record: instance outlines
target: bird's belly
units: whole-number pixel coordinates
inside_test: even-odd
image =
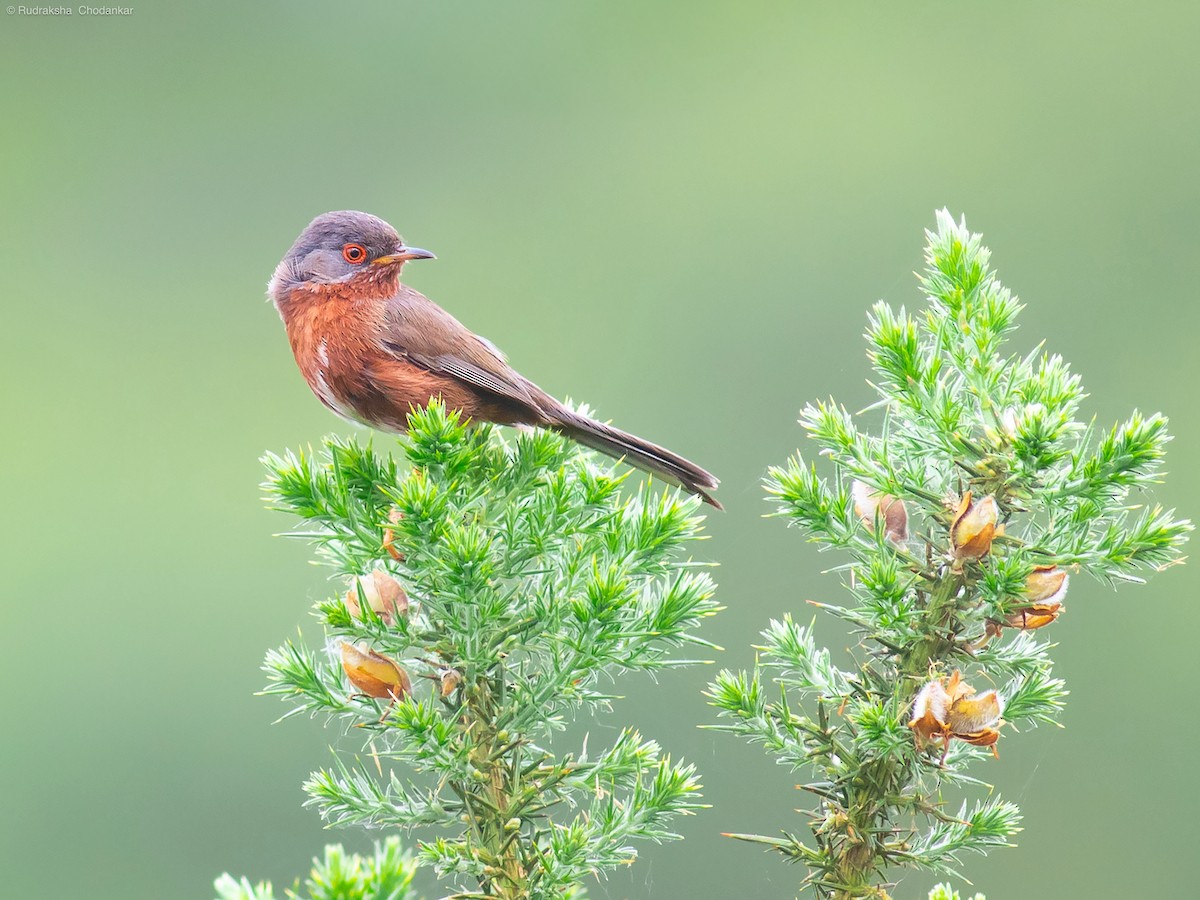
[[[426,407],[432,399],[440,399],[448,409],[461,411],[468,418],[505,424],[513,424],[526,418],[521,412],[478,391],[449,375],[428,370],[405,360],[388,357],[369,369],[369,382],[375,390],[372,397],[365,398],[368,415],[376,414],[395,423],[393,430],[405,430],[408,413],[413,409]]]
[[[355,423],[375,427],[380,426],[359,413],[353,405],[333,390],[326,379],[326,372],[322,369],[317,369],[309,383],[311,389],[317,398],[329,409],[342,418]]]

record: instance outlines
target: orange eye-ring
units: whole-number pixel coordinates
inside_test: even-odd
[[[366,249],[360,244],[354,243],[349,243],[343,246],[343,256],[346,261],[352,264],[357,264],[361,263],[366,259],[367,255]]]

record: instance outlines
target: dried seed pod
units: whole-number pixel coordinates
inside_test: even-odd
[[[913,731],[919,746],[940,739],[948,752],[950,739],[958,739],[973,745],[990,747],[997,756],[995,745],[1000,735],[997,727],[1003,708],[1003,700],[995,689],[977,695],[972,687],[961,680],[961,671],[956,670],[948,680],[944,677],[932,680],[923,687],[913,704],[913,716],[908,725]]]
[[[393,527],[388,527],[384,529],[383,536],[382,547],[395,561],[400,562],[404,560],[404,556],[395,547],[395,533]],[[389,523],[394,526],[404,517],[399,509],[394,508],[389,512],[388,519]]]
[[[961,737],[967,735],[976,734],[993,725],[998,721],[1002,712],[1002,702],[996,690],[990,690],[982,694],[976,695],[971,693],[961,697],[953,702],[947,712],[947,725],[953,737]]]
[[[1025,597],[1029,603],[1009,615],[1003,622],[989,621],[987,627],[989,635],[998,635],[1004,626],[1025,630],[1032,630],[1043,627],[1056,620],[1064,610],[1063,603],[1070,579],[1065,571],[1055,566],[1037,566],[1026,579]]]
[[[987,747],[991,748],[995,757],[998,758],[998,752],[995,747],[1001,733],[995,728],[989,727],[975,733],[965,734],[954,733],[953,737],[975,746]]]
[[[392,660],[369,648],[356,646],[348,642],[343,642],[341,648],[343,668],[350,682],[363,694],[378,699],[400,700],[411,693],[411,682],[405,670]]]
[[[908,725],[918,737],[918,743],[931,741],[942,738],[945,732],[947,711],[951,701],[940,678],[930,681],[922,688],[914,702],[912,710],[913,716]]]
[[[994,497],[990,495],[977,502],[973,501],[971,491],[966,491],[963,496],[950,526],[950,536],[956,558],[961,559],[979,559],[987,555],[998,530],[999,509]]]
[[[1026,595],[1031,602],[1037,605],[1056,603],[1061,603],[1065,596],[1069,581],[1067,572],[1053,565],[1037,566],[1026,579]]]
[[[1068,573],[1055,566],[1039,566],[1026,578],[1026,596],[1030,602],[1029,606],[1018,610],[1007,618],[1006,624],[1019,629],[1030,630],[1042,627],[1054,621],[1063,612],[1063,604],[1069,583]]]
[[[855,480],[851,486],[851,494],[854,501],[855,512],[867,527],[874,529],[877,519],[882,519],[885,536],[894,543],[899,544],[905,542],[908,538],[907,526],[908,520],[907,511],[903,501],[890,495],[870,491],[870,487],[861,481]]]
[[[357,577],[346,594],[345,603],[352,616],[361,619],[361,608],[359,598],[359,590],[371,608],[388,625],[393,624],[397,618],[407,614],[409,604],[407,594],[397,580],[382,569],[375,569],[370,574]]]
[[[1050,624],[1057,619],[1062,610],[1061,604],[1051,608],[1033,607],[1019,610],[1008,616],[1004,624],[1020,630],[1034,630]]]

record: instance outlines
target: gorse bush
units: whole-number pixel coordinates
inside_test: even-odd
[[[331,764],[306,781],[307,802],[329,823],[416,832],[415,858],[404,855],[395,836],[363,858],[330,846],[303,886],[311,900],[411,900],[414,866],[430,865],[460,898],[550,899],[584,896],[586,879],[636,858],[635,842],[673,840],[672,820],[700,808],[697,773],[630,728],[605,745],[561,733],[574,719],[608,711],[615,678],[689,663],[684,647],[712,648],[695,631],[717,609],[707,568],[690,557],[703,521],[695,498],[645,489],[628,496],[612,466],[550,431],[520,432],[509,442],[490,424],[470,428],[438,402],[410,416],[405,467],[352,440],[329,438],[319,453],[267,456],[267,491],[275,506],[297,516],[338,587],[315,606],[325,637],[316,648],[292,641],[266,655],[267,693],[287,701],[292,715],[322,716],[341,725],[345,736]],[[852,665],[843,666],[790,614],[769,623],[753,671],[722,671],[707,690],[720,728],[761,744],[782,764],[808,773],[809,836],[738,834],[808,868],[801,884],[826,899],[886,898],[896,873],[906,867],[957,875],[965,855],[1011,844],[1022,820],[1018,808],[982,783],[986,764],[1017,731],[1056,720],[1068,691],[1053,673],[1049,640],[1078,576],[1130,582],[1177,562],[1191,525],[1143,496],[1160,477],[1167,432],[1163,416],[1137,414],[1109,429],[1079,419],[1082,383],[1061,358],[1040,348],[1015,356],[1004,349],[1022,305],[996,278],[981,240],[942,210],[928,239],[921,314],[875,305],[866,334],[878,402],[855,416],[833,401],[808,404],[800,418],[821,460],[799,454],[767,475],[766,488],[777,514],[837,557],[845,593],[814,605],[848,622],[857,638]],[[275,900],[270,886],[224,876],[216,884],[220,900]],[[929,897],[954,900],[959,894],[939,884]]]
[[[648,672],[688,663],[671,652],[684,645],[710,646],[694,633],[701,620],[715,611],[713,580],[687,555],[701,530],[697,501],[674,492],[623,495],[620,478],[588,452],[548,431],[521,432],[510,444],[489,424],[470,428],[437,403],[412,414],[404,448],[411,466],[405,470],[354,441],[330,438],[319,455],[268,456],[268,493],[278,507],[301,517],[322,561],[344,577],[335,595],[316,604],[328,638],[323,648],[291,642],[267,655],[268,692],[292,704],[289,714],[325,715],[342,723],[351,746],[305,784],[309,802],[329,823],[426,830],[436,835],[419,844],[418,859],[452,882],[459,897],[540,898],[582,896],[584,878],[634,859],[637,840],[672,840],[671,819],[700,807],[695,769],[665,756],[656,742],[626,728],[606,747],[589,737],[576,752],[564,753],[550,739],[576,716],[608,708],[611,681],[628,672]]]
[[[942,210],[928,242],[921,284],[928,306],[917,316],[879,302],[871,312],[866,336],[878,402],[857,417],[832,401],[807,405],[800,419],[823,459],[821,469],[800,454],[768,474],[767,489],[780,514],[823,548],[838,553],[849,602],[815,604],[850,623],[858,637],[856,668],[843,669],[817,644],[812,628],[785,616],[767,627],[758,666],[751,672],[722,671],[708,691],[725,729],[764,745],[782,764],[812,772],[811,838],[742,835],[808,867],[804,884],[825,898],[886,897],[892,868],[907,866],[954,874],[964,854],[1009,844],[1019,829],[1018,807],[996,795],[954,808],[943,803],[942,787],[979,785],[976,774],[1010,732],[1056,719],[1068,691],[1051,672],[1050,643],[1040,636],[1062,614],[1070,577],[1080,572],[1107,581],[1135,581],[1178,560],[1190,523],[1142,499],[1143,490],[1158,479],[1168,434],[1163,416],[1136,413],[1110,430],[1077,419],[1083,388],[1062,358],[1037,348],[1022,356],[1002,352],[1022,305],[996,278],[980,239]]]

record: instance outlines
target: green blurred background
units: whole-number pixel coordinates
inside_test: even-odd
[[[261,655],[309,621],[308,605],[331,590],[303,544],[271,537],[291,524],[259,501],[259,456],[351,427],[331,417],[304,387],[263,287],[276,262],[311,216],[331,208],[363,208],[385,217],[440,260],[409,268],[410,281],[504,348],[527,376],[711,467],[729,512],[712,517],[708,544],[727,609],[704,633],[727,648],[719,663],[745,667],[767,618],[842,593],[802,536],[767,518],[759,477],[802,441],[795,414],[807,399],[833,394],[855,409],[869,398],[861,334],[871,301],[914,304],[923,232],[943,204],[984,233],[1002,277],[1026,301],[1017,350],[1045,339],[1086,377],[1088,413],[1110,423],[1136,407],[1172,415],[1171,478],[1158,497],[1186,514],[1200,512],[1200,432],[1196,411],[1200,204],[1199,7],[1193,3],[886,4],[543,2],[165,4],[133,1],[128,17],[0,16],[0,258],[5,276],[0,362],[4,430],[0,530],[4,581],[2,891],[5,897],[207,898],[221,870],[287,883],[330,838],[364,849],[365,831],[325,832],[298,787],[337,735],[306,719],[270,726],[283,707],[258,697]],[[1064,725],[1004,738],[1002,759],[981,772],[1027,814],[1020,848],[969,861],[967,872],[989,898],[1188,896],[1195,882],[1198,572],[1193,565],[1116,592],[1081,576],[1055,634],[1060,671],[1073,690]],[[600,737],[629,721],[700,764],[712,809],[683,823],[686,842],[642,848],[641,860],[594,889],[597,897],[793,897],[803,872],[717,833],[804,828],[795,776],[735,739],[694,728],[714,716],[699,694],[712,668],[622,684],[629,698],[592,730]],[[894,896],[920,898],[936,878],[907,874]]]

